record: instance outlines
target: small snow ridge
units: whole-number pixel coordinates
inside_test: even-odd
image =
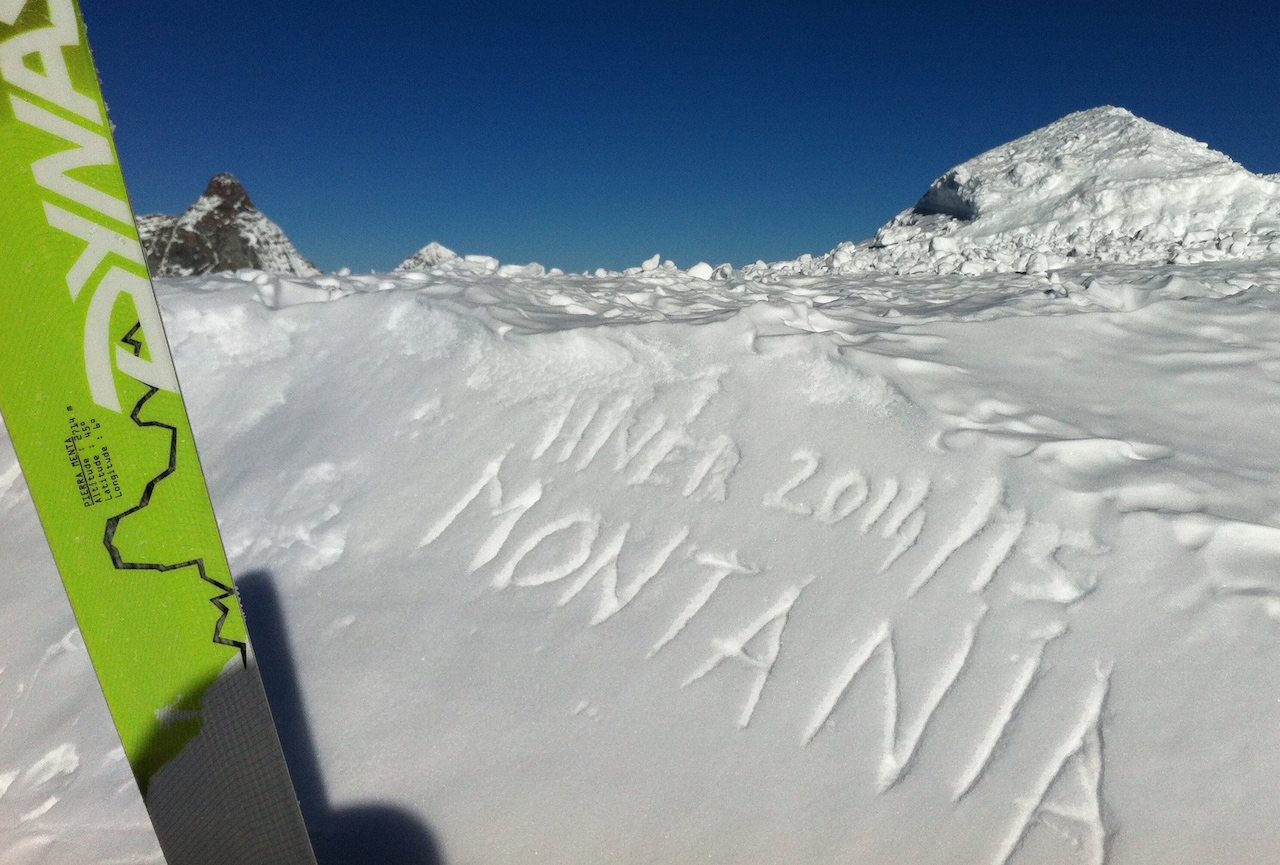
[[[705,262],[699,262],[687,270],[690,277],[702,280],[708,280],[712,277],[714,270],[711,265]]]
[[[0,500],[2,500],[6,495],[22,477],[20,464],[15,461],[12,466],[0,473]]]
[[[823,405],[855,404],[864,407],[873,415],[884,416],[891,414],[895,406],[902,403],[903,398],[888,380],[878,375],[864,374],[849,364],[838,360],[824,358],[807,367],[803,391],[812,403]]]
[[[39,787],[61,775],[71,775],[79,769],[80,760],[74,743],[66,743],[50,751],[28,769],[23,776],[23,782],[31,787]]]
[[[55,795],[50,795],[43,803],[20,817],[18,822],[23,823],[31,822],[43,816],[56,806],[60,798]]]

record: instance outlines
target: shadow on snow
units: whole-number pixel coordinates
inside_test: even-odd
[[[444,865],[439,848],[429,829],[411,812],[391,805],[375,803],[333,808],[329,802],[307,716],[298,685],[286,624],[275,586],[267,572],[257,570],[237,579],[236,585],[262,679],[302,811],[319,865]]]

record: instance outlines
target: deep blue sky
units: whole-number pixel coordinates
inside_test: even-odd
[[[657,251],[681,265],[791,258],[869,236],[950,166],[1076,110],[1112,103],[1205,142],[1259,173],[1280,172],[1280,4],[1071,2],[761,3],[695,2],[461,2],[217,0],[82,0],[126,175],[138,212],[182,212],[218,170],[237,173],[258,205],[323,269],[387,270],[432,239],[459,251],[574,270],[630,267]]]

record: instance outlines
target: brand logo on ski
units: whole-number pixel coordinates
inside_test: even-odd
[[[0,0],[0,290],[0,407],[124,748],[170,865],[234,862],[258,865],[315,865],[253,657],[142,253],[76,0]]]

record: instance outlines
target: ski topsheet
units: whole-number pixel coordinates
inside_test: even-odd
[[[76,0],[0,0],[0,407],[116,726],[169,865],[312,865],[314,859],[253,658],[140,245]]]

